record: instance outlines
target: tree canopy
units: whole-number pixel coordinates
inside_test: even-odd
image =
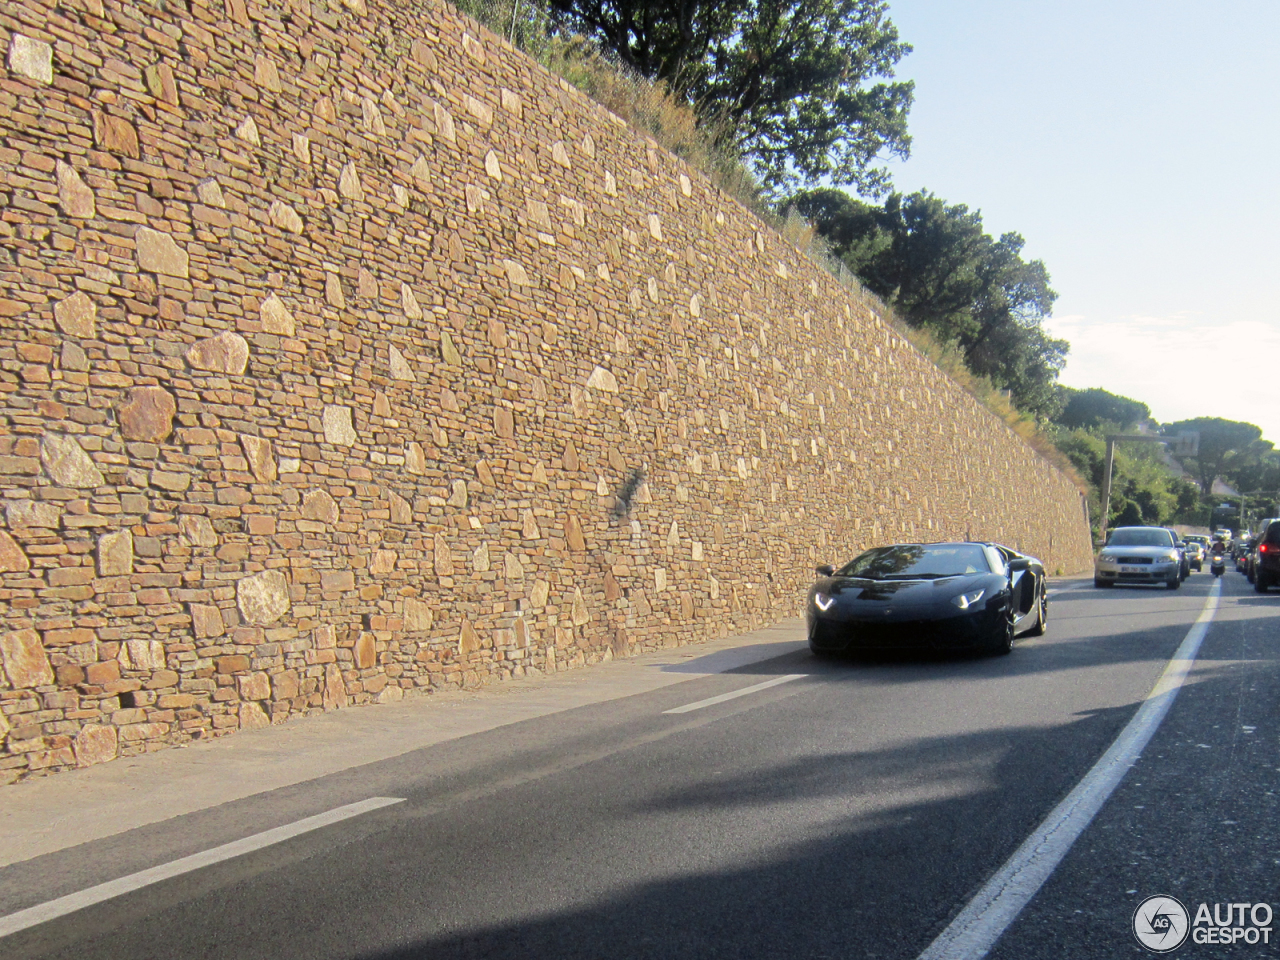
[[[1182,465],[1197,478],[1203,493],[1208,496],[1216,479],[1230,479],[1229,473],[1249,465],[1271,449],[1271,443],[1261,440],[1261,429],[1253,424],[1210,417],[1202,417],[1166,424],[1164,430],[1166,435],[1193,432],[1199,432],[1199,446],[1197,456],[1180,458]]]
[[[889,303],[909,326],[928,330],[940,341],[956,345],[970,370],[1009,391],[1019,408],[1047,417],[1056,411],[1060,402],[1055,383],[1069,348],[1067,342],[1050,337],[1041,325],[1056,298],[1043,262],[1022,260],[1023,237],[1009,232],[996,239],[985,233],[980,213],[962,204],[950,205],[930,193],[892,194],[878,207],[832,188],[797,193],[790,203],[809,220],[863,285]]]
[[[1144,403],[1111,393],[1102,388],[1075,389],[1068,387],[1059,387],[1064,403],[1061,413],[1055,418],[1056,422],[1070,429],[1099,427],[1105,424],[1111,424],[1122,430],[1151,419],[1150,408]]]
[[[913,83],[894,80],[894,67],[912,48],[901,40],[884,0],[547,0],[555,24],[588,37],[617,60],[690,102],[715,139],[743,155],[769,189],[823,181],[852,186],[866,196],[886,192],[890,177],[877,160],[887,154],[905,158],[911,148],[906,119],[913,99]]]

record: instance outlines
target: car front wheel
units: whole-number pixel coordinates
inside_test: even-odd
[[[1259,572],[1255,575],[1254,582],[1255,593],[1264,594],[1268,591],[1270,584],[1270,580],[1263,573]]]
[[[1167,589],[1174,590],[1178,589],[1181,585],[1181,578],[1176,577],[1166,582]]]

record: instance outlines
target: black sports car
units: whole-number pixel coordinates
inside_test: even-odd
[[[841,652],[985,649],[1002,655],[1011,651],[1016,634],[1042,635],[1047,627],[1048,613],[1045,573],[1041,561],[996,544],[971,542],[926,544],[899,544],[871,549],[837,570],[828,565],[817,567],[819,578],[810,591],[806,608],[810,649],[817,655]]]

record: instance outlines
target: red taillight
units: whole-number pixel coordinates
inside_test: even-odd
[[[1270,545],[1266,543],[1259,545],[1259,553],[1267,553],[1270,549]]]

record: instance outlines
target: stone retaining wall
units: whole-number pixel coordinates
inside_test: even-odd
[[[846,559],[864,545],[899,538],[994,537],[1071,571],[1088,563],[1090,543],[1076,488],[822,272],[699,175],[474,23],[435,3],[167,0],[163,3],[13,0],[0,9],[0,487],[0,779],[91,763],[354,704],[556,670],[747,629],[796,613],[815,561]]]

